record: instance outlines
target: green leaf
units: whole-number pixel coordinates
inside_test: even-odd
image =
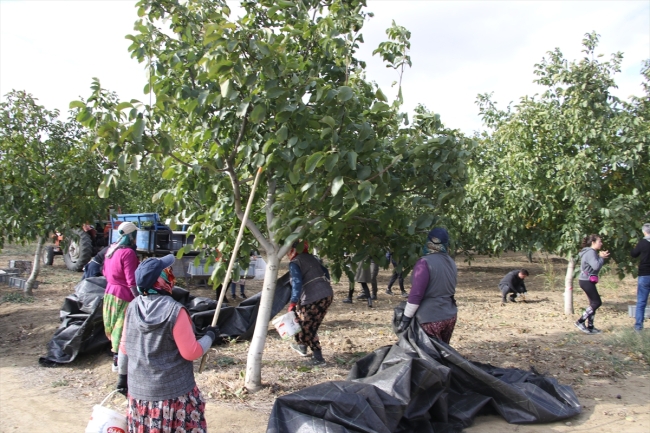
[[[336,196],[344,184],[344,180],[342,176],[338,176],[332,181],[331,192],[332,196]]]
[[[163,172],[161,176],[163,179],[168,180],[169,180],[173,178],[175,174],[175,169],[174,167],[170,167],[163,171]]]
[[[132,104],[129,102],[123,102],[119,104],[114,108],[118,111],[121,111],[127,108],[133,108],[133,104]]]
[[[375,96],[377,99],[381,101],[386,102],[388,101],[387,98],[381,90],[382,89],[377,89]]]
[[[321,152],[316,152],[307,158],[305,166],[305,172],[308,173],[312,173],[315,169],[317,165],[321,160],[323,157],[323,153]]]
[[[78,108],[86,108],[86,104],[84,102],[76,100],[77,101],[71,101],[69,105],[70,110],[71,109]]]
[[[295,185],[296,184],[299,182],[300,178],[300,177],[299,173],[296,173],[292,171],[293,172],[289,172],[289,179],[291,183]]]
[[[268,90],[267,91],[267,96],[272,99],[275,99],[282,95],[286,92],[284,88],[278,87],[274,87]]]
[[[144,132],[145,127],[145,123],[142,117],[139,117],[136,121],[133,127],[133,138],[136,143],[140,143],[142,140],[142,136]]]
[[[97,192],[99,197],[102,198],[107,198],[109,197],[109,193],[110,187],[103,182],[99,185]]]
[[[339,154],[337,153],[333,153],[328,155],[325,159],[324,166],[327,171],[330,172],[333,170],[339,159]]]
[[[229,79],[220,84],[221,93],[223,97],[230,100],[234,99],[237,95],[238,94],[231,80]]]
[[[333,129],[335,126],[335,120],[330,116],[325,116],[319,121],[328,125]]]
[[[205,102],[209,94],[209,91],[205,90],[200,92],[198,98],[198,102],[199,106],[204,106],[205,104]]]
[[[347,154],[349,168],[356,171],[357,159],[357,153],[353,151],[349,151]]]
[[[237,117],[243,117],[246,113],[249,107],[250,103],[248,102],[241,102],[238,106],[236,113]]]
[[[359,200],[362,205],[369,201],[372,195],[372,184],[366,181],[361,183],[358,187],[362,190],[359,196]]]
[[[355,201],[351,208],[349,210],[342,218],[343,220],[347,220],[350,217],[355,213],[359,206],[357,202]]]
[[[265,106],[260,104],[261,105],[256,105],[251,113],[250,117],[250,121],[255,124],[257,124],[264,120],[266,116],[266,108]]]
[[[338,100],[341,102],[345,102],[351,99],[354,95],[353,91],[350,87],[346,86],[340,86],[338,90]]]
[[[288,128],[285,126],[283,126],[277,131],[276,136],[276,137],[280,143],[284,142],[287,138],[288,132]]]

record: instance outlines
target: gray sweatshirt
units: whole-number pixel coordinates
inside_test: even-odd
[[[593,275],[598,275],[598,274],[604,263],[604,259],[599,256],[598,252],[594,249],[590,247],[585,247],[580,251],[579,256],[581,260],[579,280],[589,280],[589,277]]]

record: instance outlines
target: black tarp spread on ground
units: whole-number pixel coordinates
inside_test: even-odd
[[[94,277],[80,281],[75,288],[75,293],[66,297],[60,312],[61,324],[47,346],[47,354],[39,359],[40,365],[51,366],[72,362],[78,355],[95,352],[107,348],[109,343],[104,331],[102,310],[106,281],[104,277]],[[261,297],[261,292],[243,301],[236,308],[223,303],[217,323],[221,332],[217,342],[233,339],[246,340],[252,338]],[[196,336],[202,336],[206,327],[211,324],[216,308],[217,302],[209,298],[192,296],[187,290],[175,286],[172,296],[186,307],[195,326]],[[289,273],[278,279],[272,307],[271,318],[280,312],[289,301],[290,296]]]
[[[392,432],[445,433],[458,432],[472,424],[476,415],[499,414],[509,423],[522,424],[555,422],[580,414],[580,404],[571,387],[559,384],[554,378],[512,368],[500,368],[468,361],[448,345],[427,336],[414,319],[408,331],[403,333],[396,344],[380,348],[355,363],[346,381],[339,381],[322,383],[276,399],[268,424],[267,433],[285,433],[303,431],[330,433],[337,432]]]

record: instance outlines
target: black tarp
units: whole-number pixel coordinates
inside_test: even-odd
[[[466,360],[450,346],[426,335],[414,319],[411,327],[400,336],[396,344],[380,348],[355,363],[346,381],[325,382],[276,399],[268,424],[267,433],[277,433],[302,431],[319,432],[392,432],[445,433],[458,432],[471,425],[477,415],[500,414],[508,423],[521,424],[546,423],[567,419],[580,413],[580,404],[571,387],[559,384],[554,378],[513,368],[499,368]]]
[[[75,293],[66,297],[60,311],[61,324],[47,346],[48,352],[46,356],[40,358],[38,362],[45,366],[59,363],[68,363],[75,359],[80,353],[96,351],[101,349],[108,345],[109,341],[104,331],[102,312],[103,298],[107,280],[103,277],[93,277],[80,281],[75,288]]]
[[[109,347],[109,342],[104,332],[102,309],[106,281],[104,277],[94,277],[80,281],[75,288],[75,293],[66,297],[60,312],[61,324],[47,346],[47,354],[39,359],[40,365],[51,366],[72,362],[79,354],[95,352]],[[251,338],[254,330],[261,297],[261,292],[245,300],[236,308],[223,303],[218,320],[221,334],[215,343],[231,339],[246,340]],[[192,296],[189,291],[175,286],[172,296],[186,307],[194,324],[197,336],[202,336],[206,327],[211,324],[216,308],[217,302],[209,298]],[[287,273],[278,279],[272,307],[271,318],[280,312],[289,301],[290,295],[289,274]]]

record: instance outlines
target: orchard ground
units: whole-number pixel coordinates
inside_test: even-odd
[[[510,425],[497,416],[480,416],[466,432],[518,432],[525,433],[587,431],[600,432],[649,432],[650,425],[650,329],[640,336],[632,331],[633,319],[628,316],[628,305],[635,304],[636,280],[629,277],[621,281],[611,274],[604,276],[598,286],[604,302],[597,315],[596,326],[604,331],[599,335],[583,335],[572,325],[587,302],[586,296],[577,287],[574,295],[576,314],[567,318],[563,313],[563,285],[565,264],[563,260],[535,255],[531,264],[523,254],[507,254],[499,258],[475,257],[470,264],[460,257],[456,259],[459,270],[457,294],[460,315],[450,344],[468,359],[504,367],[533,368],[573,387],[584,409],[580,415],[564,422],[540,425]],[[105,353],[82,356],[70,364],[54,368],[39,367],[38,360],[59,324],[59,310],[65,297],[71,294],[81,275],[67,271],[60,257],[56,257],[53,266],[43,268],[33,302],[23,302],[16,289],[0,284],[0,432],[21,432],[84,431],[94,404],[98,404],[115,386],[117,375],[111,372],[110,357]],[[262,391],[250,394],[242,386],[249,343],[234,343],[212,349],[204,372],[196,375],[198,384],[208,402],[206,413],[210,432],[265,432],[274,398],[324,381],[345,379],[352,363],[377,348],[394,343],[396,338],[391,329],[393,309],[402,299],[399,295],[389,296],[384,293],[392,271],[383,269],[379,275],[379,299],[370,310],[362,300],[347,305],[341,302],[347,294],[347,279],[334,286],[335,300],[320,330],[320,335],[327,367],[308,368],[270,326],[263,361],[262,378],[265,386]],[[497,283],[506,272],[522,267],[529,269],[527,302],[501,304]],[[0,253],[0,268],[8,267],[8,260],[33,260],[33,247],[9,245]],[[214,291],[185,284],[194,295],[214,297]],[[249,296],[261,290],[261,281],[248,280],[246,289]],[[125,398],[117,396],[109,403],[115,410],[125,410]]]

